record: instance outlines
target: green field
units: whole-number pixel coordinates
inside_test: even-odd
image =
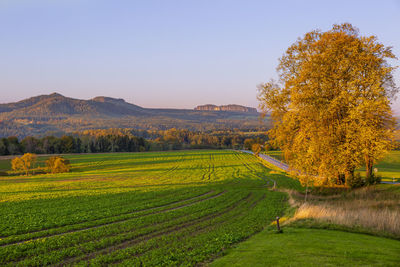
[[[266,167],[262,162],[250,154],[218,150],[194,150],[190,151],[65,155],[72,162],[72,172],[62,174],[40,174],[32,176],[5,176],[0,178],[0,266],[78,265],[100,265],[119,264],[127,266],[149,266],[192,265],[210,262],[241,241],[246,240],[250,241],[257,237],[248,238],[264,229],[278,216],[283,216],[288,209],[287,194],[270,189],[276,180],[278,188],[302,189],[298,182]],[[266,237],[273,243],[263,243],[274,257],[269,262],[279,265],[285,255],[271,250],[280,243],[277,236],[288,237],[284,234]],[[376,257],[389,256],[387,263],[391,262],[395,242],[377,238],[381,249]],[[340,242],[341,235],[330,234],[333,243]],[[375,257],[370,257],[361,262],[375,263]],[[352,246],[355,251],[362,249],[363,243]],[[323,264],[329,263],[330,256],[318,261]],[[7,160],[1,160],[0,165],[7,167]],[[238,259],[245,256],[241,254],[234,254]],[[305,239],[299,231],[298,239]],[[42,165],[46,157],[40,157]],[[318,238],[318,234],[306,236]],[[361,239],[368,238],[360,234]],[[330,253],[342,253],[338,250]]]
[[[267,190],[272,183],[271,177],[278,178],[280,187],[300,188],[297,182],[281,175],[268,175],[268,171],[254,156],[228,151],[187,151],[177,152],[99,154],[67,156],[72,162],[72,172],[54,175],[50,174],[30,176],[9,176],[0,178],[0,209],[2,215],[0,219],[0,265],[33,266],[55,264],[80,264],[88,261],[95,265],[110,264],[139,265],[167,265],[176,264],[193,265],[207,260],[232,244],[240,241],[259,231],[277,215],[282,215],[287,206],[285,194]]]

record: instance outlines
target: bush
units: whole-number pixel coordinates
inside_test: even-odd
[[[57,156],[52,156],[54,157],[50,157],[46,162],[46,166],[49,172],[54,173],[58,173],[69,172],[70,170],[70,161],[67,159]]]
[[[365,182],[363,178],[362,178],[360,173],[357,173],[351,176],[347,179],[347,185],[351,188],[357,188],[361,187],[365,185]]]
[[[380,176],[373,173],[371,175],[366,178],[365,183],[366,185],[370,185],[379,184],[381,182],[381,178]]]

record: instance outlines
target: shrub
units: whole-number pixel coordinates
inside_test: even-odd
[[[370,185],[379,184],[381,182],[381,178],[380,176],[373,173],[371,175],[366,178],[365,183],[366,185]]]
[[[67,159],[57,156],[52,156],[54,157],[50,157],[46,162],[46,166],[49,172],[54,173],[70,172],[70,161]]]
[[[363,178],[362,178],[360,173],[357,173],[351,176],[347,179],[347,185],[351,188],[357,188],[361,187],[365,185],[365,182]]]

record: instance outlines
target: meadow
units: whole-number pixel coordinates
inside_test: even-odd
[[[77,265],[89,262],[95,265],[111,264],[134,265],[172,265],[176,264],[193,265],[207,260],[232,244],[240,241],[259,231],[277,216],[282,215],[287,207],[287,194],[268,190],[275,179],[279,178],[279,186],[300,189],[298,182],[282,175],[272,174],[254,156],[230,151],[185,151],[181,152],[127,153],[80,155],[66,155],[72,164],[72,172],[61,174],[43,174],[31,176],[8,176],[0,178],[0,209],[2,215],[0,219],[0,265],[36,266],[43,265]],[[41,165],[46,157],[40,157]]]
[[[303,189],[297,181],[276,170],[269,169],[265,163],[250,154],[224,150],[193,150],[185,151],[64,155],[71,161],[72,169],[71,173],[55,174],[39,174],[28,176],[2,176],[0,180],[0,266],[82,265],[165,266],[209,264],[231,264],[245,260],[246,256],[233,249],[237,245],[241,253],[241,245],[257,254],[250,253],[247,260],[255,265],[267,263],[275,265],[290,264],[301,265],[307,263],[306,254],[301,250],[308,246],[308,252],[314,249],[316,254],[320,245],[316,241],[322,236],[331,238],[331,252],[312,257],[317,264],[329,264],[333,256],[351,248],[348,257],[356,257],[349,262],[356,264],[372,264],[387,256],[387,266],[399,260],[400,245],[398,241],[377,237],[355,234],[360,242],[348,244],[346,240],[353,239],[344,232],[337,234],[314,229],[302,230],[305,226],[288,226],[282,235],[276,235],[271,224],[277,216],[293,215],[293,209],[289,204],[288,190],[301,194]],[[375,251],[374,257],[360,258],[358,253],[374,242],[379,242],[380,251]],[[285,250],[294,255],[301,254],[306,256],[288,261]],[[0,167],[9,168],[8,160],[0,160]],[[264,254],[272,257],[259,257],[257,252],[261,245]],[[46,156],[40,156],[39,165],[43,166]],[[277,189],[271,189],[276,181]],[[367,251],[374,251],[372,246]],[[338,259],[338,263],[346,262]]]

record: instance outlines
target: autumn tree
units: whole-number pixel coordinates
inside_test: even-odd
[[[334,25],[331,30],[324,32],[318,30],[307,33],[287,49],[278,66],[279,82],[272,81],[259,86],[260,106],[265,113],[269,111],[275,127],[268,132],[274,144],[279,146],[284,152],[287,161],[294,170],[309,177],[319,177],[318,182],[322,184],[331,182],[341,183],[354,175],[354,170],[362,164],[367,166],[367,175],[371,175],[373,164],[390,149],[394,123],[390,107],[390,102],[397,91],[392,74],[394,68],[389,64],[388,59],[396,59],[391,49],[378,42],[375,36],[364,37],[350,24],[346,23],[341,25]]]
[[[58,173],[69,172],[70,170],[70,162],[69,160],[62,157],[56,156],[52,157],[50,157],[46,162],[46,166],[50,173]]]
[[[254,154],[254,155],[259,156],[259,155],[261,151],[261,145],[257,143],[256,143],[252,145],[251,149]]]
[[[25,153],[24,155],[20,157],[16,157],[12,160],[11,164],[14,171],[24,171],[26,175],[28,175],[29,171],[34,168],[34,165],[36,161],[37,157],[35,154],[29,153]]]

